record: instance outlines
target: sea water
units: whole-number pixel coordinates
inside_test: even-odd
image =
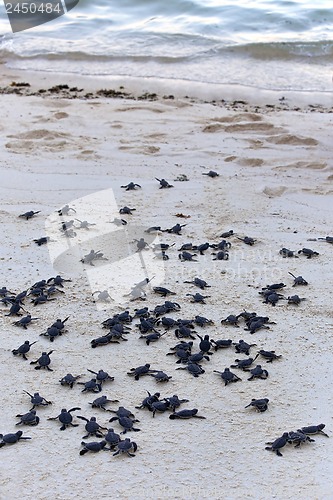
[[[203,84],[231,84],[270,90],[332,92],[333,56],[333,4],[331,0],[306,1],[308,0],[98,0],[81,0],[74,9],[60,18],[40,26],[15,34],[11,33],[3,2],[0,3],[0,60],[11,68],[112,77],[158,79],[168,82],[197,82]]]

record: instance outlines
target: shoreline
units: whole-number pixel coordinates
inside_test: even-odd
[[[77,99],[126,98],[136,100],[158,100],[183,99],[193,102],[213,104],[220,107],[255,110],[261,111],[270,110],[278,111],[333,112],[333,92],[286,91],[270,90],[238,85],[216,84],[209,84],[192,81],[150,78],[139,78],[115,76],[81,76],[71,73],[52,74],[48,72],[38,71],[34,72],[8,69],[4,64],[0,64],[1,71],[0,82],[0,94],[15,94],[23,96],[60,97],[58,98]],[[17,85],[21,83],[29,85]]]

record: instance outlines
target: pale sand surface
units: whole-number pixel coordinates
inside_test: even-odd
[[[302,426],[325,423],[327,433],[332,436],[332,261],[332,246],[322,241],[308,242],[310,238],[332,235],[332,113],[283,111],[260,106],[226,107],[184,99],[148,101],[117,99],[78,100],[1,95],[1,270],[1,283],[16,293],[59,272],[72,280],[54,302],[35,307],[27,299],[24,306],[39,319],[25,331],[12,325],[13,319],[5,316],[8,309],[1,305],[1,345],[0,352],[2,391],[1,434],[22,430],[32,440],[1,448],[0,499],[5,500],[16,497],[40,499],[137,498],[264,498],[333,499],[333,440],[319,435],[299,449],[286,445],[281,458],[264,450],[265,442]],[[117,242],[116,252],[126,251],[131,227],[172,226],[178,222],[187,224],[180,237],[162,233],[160,241],[177,244],[168,251],[169,261],[156,263],[156,283],[178,292],[174,299],[182,305],[181,312],[167,316],[188,318],[198,314],[214,319],[216,325],[196,330],[213,338],[243,339],[257,344],[257,349],[275,350],[284,357],[272,364],[261,363],[270,371],[268,380],[247,381],[248,374],[234,370],[243,380],[225,387],[213,370],[223,370],[238,357],[233,349],[221,350],[203,363],[206,373],[196,379],[184,371],[176,371],[175,357],[164,355],[177,341],[172,331],[147,348],[133,323],[129,341],[91,350],[90,341],[105,333],[100,322],[121,310],[145,306],[152,308],[165,301],[148,289],[147,302],[120,302],[96,308],[83,267],[78,267],[79,254],[64,271],[65,259],[54,269],[49,257],[61,252],[56,243],[38,247],[31,241],[46,234],[45,222],[58,228],[56,211],[67,203],[77,208],[76,216],[98,224],[90,229],[89,238],[97,237],[114,217],[113,193],[118,208],[125,205],[137,208],[128,224],[123,247]],[[82,386],[62,387],[57,381],[68,372],[83,375],[81,381],[90,379],[87,369],[108,371],[116,380],[105,385],[102,392],[135,412],[141,432],[128,434],[139,445],[135,458],[113,456],[108,452],[78,456],[84,425],[60,433],[58,422],[47,421],[47,417],[56,416],[62,408],[81,407],[80,415],[95,416],[100,424],[106,426],[111,415],[88,405],[97,395],[81,393]],[[221,233],[229,229],[259,240],[252,248],[231,237],[230,261],[213,262],[210,250],[195,263],[179,261],[177,249],[184,243],[218,242]],[[145,396],[145,390],[190,399],[184,408],[197,407],[206,420],[170,421],[167,413],[154,416],[145,410],[134,410]],[[241,327],[221,326],[220,319],[244,309],[267,315],[277,324],[251,335]],[[282,293],[308,298],[297,308],[280,301],[275,308],[263,303],[258,291],[265,285],[282,281],[288,285]],[[54,405],[39,409],[40,423],[35,427],[15,427],[16,414],[28,412],[30,403],[23,390],[40,393]],[[29,353],[29,360],[35,360],[43,350],[55,350],[51,356],[53,372],[38,371],[10,352],[26,340],[38,340]],[[125,374],[128,369],[148,362],[173,376],[169,383],[159,385],[148,376],[136,382]],[[211,285],[205,305],[193,305],[185,294],[201,290],[181,282],[199,276]],[[57,318],[69,316],[68,333],[50,343],[47,338],[38,336]],[[318,258],[284,259],[277,253],[282,246],[295,250],[308,246],[319,252]],[[244,407],[254,398],[269,397],[269,410],[263,414]],[[110,212],[106,216],[96,211],[104,195],[95,193],[110,189]],[[80,232],[83,254],[94,248],[111,258],[114,247],[95,248]],[[294,288],[288,271],[304,276],[310,286]],[[165,177],[175,188],[160,191],[154,177]],[[16,216],[32,208],[42,212],[27,222]],[[139,183],[143,189],[127,192],[119,187],[131,181]],[[66,241],[55,229],[64,251],[79,240]],[[211,169],[220,172],[215,180],[201,175]],[[117,275],[106,276],[114,295]],[[179,174],[187,174],[189,182],[173,181]],[[119,261],[119,273],[126,273],[127,264]],[[177,212],[192,216],[187,220],[174,217]]]

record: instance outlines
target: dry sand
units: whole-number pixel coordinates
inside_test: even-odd
[[[168,498],[333,499],[333,441],[322,436],[298,449],[286,445],[281,458],[264,450],[266,442],[299,427],[324,422],[329,436],[333,433],[331,376],[332,330],[332,246],[323,241],[307,241],[332,234],[332,110],[306,104],[294,112],[292,101],[268,107],[264,103],[208,103],[186,98],[148,100],[95,98],[69,99],[46,92],[46,97],[1,94],[1,220],[2,224],[1,283],[16,293],[58,272],[71,280],[54,302],[35,307],[27,299],[24,306],[39,319],[25,330],[14,327],[5,307],[1,305],[1,377],[2,385],[1,434],[17,431],[15,415],[29,410],[29,398],[22,391],[39,392],[54,405],[38,410],[39,426],[21,428],[32,440],[1,448],[0,500],[9,500],[17,496],[40,499],[137,498],[158,499]],[[235,370],[244,380],[226,387],[212,370],[223,370],[238,357],[233,349],[221,350],[203,363],[206,373],[196,379],[184,371],[176,371],[176,358],[164,356],[177,341],[172,331],[147,348],[133,324],[129,341],[91,350],[90,341],[102,334],[101,321],[122,310],[145,306],[152,308],[164,301],[149,289],[146,302],[127,302],[120,293],[122,275],[128,284],[139,280],[141,273],[137,254],[120,260],[138,228],[154,226],[170,227],[178,222],[187,224],[180,237],[162,233],[160,241],[176,244],[165,263],[152,258],[151,252],[142,253],[146,268],[157,275],[151,286],[161,284],[178,293],[174,299],[182,305],[181,312],[167,316],[189,318],[197,314],[213,319],[216,325],[197,331],[218,338],[243,339],[257,344],[257,349],[275,350],[283,358],[267,366],[269,379],[247,382],[248,374]],[[64,408],[81,407],[80,415],[97,417],[98,422],[107,426],[111,414],[92,410],[88,403],[97,396],[81,393],[82,386],[61,387],[58,380],[68,372],[90,379],[86,369],[105,369],[116,379],[104,386],[102,393],[119,400],[121,405],[135,411],[141,432],[128,434],[139,445],[135,458],[113,456],[108,452],[78,456],[84,429],[82,421],[79,427],[60,432],[58,422],[46,421]],[[259,240],[252,248],[232,237],[229,261],[213,262],[210,250],[196,262],[179,262],[177,249],[184,243],[218,242],[221,233],[229,229]],[[184,407],[197,407],[206,420],[170,421],[167,413],[155,415],[135,408],[145,396],[146,389],[166,397],[176,393],[191,400]],[[268,316],[277,324],[251,335],[241,327],[221,326],[220,319],[244,309]],[[70,241],[60,236],[57,210],[67,203],[77,209],[77,217],[98,224]],[[288,285],[282,293],[307,297],[297,308],[280,301],[275,308],[263,302],[258,292],[264,285],[282,281]],[[27,361],[14,357],[11,352],[25,340],[38,341],[29,354],[29,361],[52,349],[52,372],[34,370]],[[172,376],[170,383],[158,385],[151,377],[135,381],[126,375],[128,369],[148,362]],[[205,305],[193,305],[185,294],[199,291],[182,281],[199,276],[211,285]],[[79,266],[78,259],[92,248],[103,251],[110,259],[110,265],[86,269]],[[58,317],[68,317],[68,333],[50,343],[47,338],[38,336]],[[106,278],[114,303],[97,306],[92,302],[91,291]],[[321,254],[314,258],[283,259],[278,252],[282,246],[296,250],[309,246]],[[137,208],[125,229],[108,223],[123,205]],[[244,407],[254,398],[269,397],[269,410],[263,414]],[[294,288],[288,271],[304,276],[310,286]],[[55,241],[38,248],[32,240],[50,233]],[[16,216],[32,208],[42,212],[27,222]],[[175,188],[161,191],[154,177],[166,178]],[[1,84],[3,88],[13,79],[29,79],[23,75],[3,75]],[[127,192],[119,187],[133,180],[143,188]],[[215,180],[201,175],[211,169],[220,172]],[[182,173],[189,178],[188,182],[173,181]],[[177,219],[176,213],[190,215],[189,219]],[[103,241],[116,243],[96,248]]]

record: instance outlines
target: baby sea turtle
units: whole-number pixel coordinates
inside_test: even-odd
[[[46,332],[40,334],[40,336],[44,336],[48,338],[51,341],[49,342],[54,342],[55,338],[59,337],[57,336],[62,336],[62,331],[56,327],[52,326],[52,327],[47,328]]]
[[[121,188],[125,188],[127,192],[128,191],[130,190],[134,190],[137,188],[135,187],[141,188],[141,185],[140,185],[136,183],[130,182],[130,183],[126,185],[122,185]]]
[[[232,343],[235,345],[235,349],[237,353],[243,353],[249,356],[249,351],[251,347],[256,346],[256,344],[249,344],[242,339],[241,339],[237,342],[239,343]]]
[[[51,240],[50,239],[49,237],[42,237],[40,238],[32,240],[39,246],[40,246],[47,243],[47,242]]]
[[[68,373],[61,379],[59,381],[63,387],[64,386],[67,385],[72,389],[77,379],[81,377],[81,375],[75,376],[74,376],[70,373]]]
[[[26,312],[24,308],[22,307],[21,302],[19,299],[15,299],[10,308],[8,314],[4,315],[7,316],[22,316],[22,315],[20,311],[22,310],[25,312]],[[8,300],[7,297],[6,299]],[[3,298],[2,300],[4,300]]]
[[[92,293],[93,298],[95,294],[98,294],[97,298],[94,300],[99,301],[106,302],[110,302],[112,299],[107,290],[102,290],[104,291],[96,291]]]
[[[122,417],[116,416],[111,418],[109,422],[112,422],[118,420],[118,421],[120,425],[124,430],[119,434],[124,434],[129,431],[139,432],[142,429],[135,428],[134,425],[137,421],[138,423],[140,421],[136,419],[132,419],[128,417]]]
[[[225,368],[225,369],[223,372],[215,370],[212,371],[215,373],[221,374],[220,375],[226,386],[230,383],[233,382],[241,381],[241,377],[240,379],[235,373],[231,372],[229,368]]]
[[[258,412],[265,412],[268,408],[269,399],[268,398],[258,399],[254,399],[254,397],[251,401],[251,403],[244,407],[247,408],[251,406],[255,408]]]
[[[223,232],[221,235],[222,238],[227,238],[233,235],[234,235],[234,231],[232,230],[228,230],[230,231]]]
[[[153,291],[157,294],[161,295],[162,297],[166,297],[168,295],[176,295],[176,292],[171,291],[168,289],[167,288],[158,286],[159,287],[153,287]]]
[[[156,401],[152,402],[151,406],[153,415],[154,418],[156,413],[156,412],[163,413],[169,409],[170,404],[168,400],[164,399],[164,401]]]
[[[318,424],[320,425],[315,425],[303,427],[300,429],[297,430],[300,431],[304,433],[305,434],[310,435],[321,434],[327,437],[330,437],[322,430],[325,428],[325,424]]]
[[[5,435],[1,434],[0,435],[0,448],[6,445],[7,444],[14,444],[21,440],[28,440],[32,438],[28,437],[23,437],[23,433],[21,430],[14,433],[10,433]]]
[[[114,381],[114,377],[110,376],[108,373],[103,370],[102,369],[97,372],[93,371],[94,370],[87,369],[87,371],[95,375],[96,375],[96,379],[101,385],[105,382],[109,380],[110,381]]]
[[[206,419],[206,417],[196,414],[198,413],[198,409],[194,408],[196,409],[185,409],[175,412],[172,413],[169,417],[169,419],[186,419],[193,418]]]
[[[175,330],[175,335],[178,339],[183,338],[189,338],[194,340],[195,338],[192,331],[189,327],[183,326],[181,326]]]
[[[244,238],[240,238],[238,237],[236,238],[242,241],[246,244],[252,246],[254,245],[257,240],[254,239],[250,237],[246,236]]]
[[[221,339],[215,340],[211,339],[212,344],[214,344],[214,350],[216,351],[219,349],[224,349],[230,347],[232,344],[232,340],[230,339]]]
[[[205,371],[201,366],[201,365],[194,363],[189,363],[185,366],[176,368],[176,370],[188,370],[188,371],[192,376],[196,378],[200,375],[204,373],[205,373]]]
[[[226,241],[227,240],[223,239],[217,244],[212,244],[211,247],[215,249],[222,250],[226,250],[231,247],[231,243]]]
[[[207,282],[199,278],[195,277],[192,281],[184,281],[184,283],[192,284],[200,288],[200,289],[204,289],[208,287],[211,287]]]
[[[277,355],[274,350],[270,351],[263,350],[260,350],[259,349],[258,354],[267,359],[267,363],[272,363],[273,361],[282,357],[282,355]]]
[[[204,253],[210,246],[211,245],[207,242],[206,242],[202,244],[201,244],[196,247],[196,250],[199,251],[200,255],[204,255]]]
[[[198,254],[192,254],[187,251],[182,251],[178,256],[179,259],[184,262],[187,261],[192,261],[197,262],[197,260],[192,257],[194,257]]]
[[[209,296],[203,296],[203,295],[199,293],[193,294],[189,294],[189,293],[185,295],[188,296],[190,296],[194,299],[190,302],[196,303],[200,303],[204,304],[206,303],[204,299],[209,298],[211,297]]]
[[[135,242],[137,247],[137,251],[140,252],[145,249],[147,249],[149,248],[149,244],[143,239],[145,238],[140,238],[139,240],[134,238],[133,243]]]
[[[38,342],[37,341],[30,343],[27,339],[23,344],[16,349],[13,349],[12,351],[13,355],[21,355],[25,361],[26,360],[27,360],[26,354],[30,351],[30,347],[34,344]]]
[[[155,177],[156,180],[160,183],[160,187],[159,189],[167,188],[171,188],[175,186],[172,185],[168,183],[170,182],[167,182],[164,178],[160,179],[159,179]]]
[[[240,360],[241,359],[235,359],[235,362],[238,363],[234,365],[230,365],[232,369],[233,368],[238,368],[243,370],[244,371],[248,369],[252,364],[254,360],[254,358],[250,358],[252,357],[249,358]]]
[[[214,323],[214,321],[209,319],[202,316],[196,315],[194,319],[194,323],[199,326],[202,327],[206,326],[207,325],[213,325]]]
[[[73,417],[71,413],[78,410],[82,409],[78,407],[73,407],[67,411],[66,409],[62,409],[60,414],[58,416],[54,417],[49,417],[48,420],[56,420],[58,419],[62,425],[61,424],[60,430],[63,431],[68,427],[70,426],[74,427],[78,427],[79,424],[74,424],[72,423],[73,419]]]
[[[26,316],[19,319],[21,320],[16,321],[13,323],[15,326],[19,326],[25,328],[23,329],[27,329],[27,325],[31,323],[31,322],[39,319],[41,318],[33,318],[30,313]]]
[[[299,249],[298,254],[303,254],[309,259],[310,259],[314,256],[318,256],[319,254],[318,252],[311,250],[313,249],[306,248],[304,248],[300,250]]]
[[[296,448],[300,447],[301,443],[310,442],[316,442],[314,441],[316,440],[312,439],[300,430],[296,431],[288,432],[289,436],[288,443],[291,444],[295,444],[295,448]]]
[[[88,404],[91,404],[92,408],[100,408],[104,410],[105,411],[111,411],[104,407],[108,403],[116,403],[120,401],[116,400],[111,400],[107,398],[108,397],[104,395],[97,398],[91,403]]]
[[[155,378],[156,382],[168,382],[172,377],[173,376],[168,376],[165,372],[161,371],[156,371],[156,373],[153,373],[149,374],[149,375]]]
[[[82,437],[82,440],[91,436],[95,436],[99,438],[104,437],[103,432],[102,434],[101,430],[108,430],[104,427],[103,427],[97,423],[96,418],[94,416],[89,419],[86,418],[86,417],[80,416],[78,414],[77,418],[86,422],[85,429],[87,433],[87,434]]]
[[[247,328],[244,329],[250,332],[250,334],[253,334],[258,330],[262,328],[267,329],[271,328],[265,324],[269,321],[269,317],[262,317],[256,316],[246,321]]]
[[[126,440],[120,440],[117,444],[116,446],[117,450],[113,455],[114,456],[124,453],[131,457],[135,457],[135,455],[134,454],[137,450],[137,444],[129,439],[129,438],[124,439]],[[134,453],[131,453],[133,449]]]
[[[275,307],[276,303],[280,300],[285,298],[284,296],[275,292],[270,292],[270,290],[268,294],[266,294],[265,299],[263,302],[264,303],[268,304],[268,303]]]
[[[146,345],[148,345],[149,346],[151,342],[155,342],[161,338],[167,332],[162,333],[158,332],[153,332],[153,333],[146,335],[140,335],[139,339],[143,339],[146,341]]]
[[[216,256],[213,259],[214,261],[219,260],[227,260],[229,259],[229,255],[227,251],[221,250],[219,252],[215,253],[213,251],[212,255]]]
[[[319,240],[323,240],[327,242],[332,244],[333,242],[333,236],[327,236],[325,237],[321,237],[317,239]]]
[[[59,210],[58,211],[59,216],[67,216],[69,213],[71,211],[75,213],[76,213],[76,210],[68,205],[67,203],[66,205]]]
[[[95,453],[100,451],[104,449],[107,443],[105,440],[103,440],[99,442],[91,442],[87,443],[83,441],[82,440],[81,444],[83,447],[83,448],[79,453],[81,456],[87,453],[87,452],[91,452]],[[101,436],[96,436],[99,437]]]
[[[204,175],[208,176],[212,178],[218,177],[220,175],[216,172],[211,170],[210,171],[206,173],[202,173],[202,175]]]
[[[39,211],[35,211],[31,210],[31,211],[26,212],[18,216],[18,217],[23,218],[25,218],[27,220],[31,219],[33,217],[37,214],[41,212]]]
[[[197,336],[200,340],[199,346],[200,352],[211,355],[210,349],[212,348],[212,345],[208,334],[203,337],[198,334],[196,334]]]
[[[268,376],[269,375],[267,370],[263,369],[262,369],[261,365],[257,365],[256,367],[250,370],[251,375],[248,379],[249,381],[255,379],[255,378],[266,379]]]
[[[288,299],[288,304],[290,304],[299,305],[301,301],[303,301],[307,299],[305,298],[301,298],[297,295],[292,295],[294,296],[288,296],[287,301]]]
[[[81,392],[95,392],[93,393],[101,392],[102,388],[102,387],[101,383],[97,382],[97,379],[95,378],[92,379],[86,382],[78,382],[79,385],[83,385],[84,387]]]
[[[31,411],[35,409],[35,407],[40,406],[47,406],[53,403],[50,401],[48,401],[37,392],[33,394],[33,395],[28,392],[24,390],[23,392],[30,396],[31,403],[33,404],[32,408],[29,410]]]
[[[177,408],[182,404],[190,401],[186,399],[179,399],[178,395],[174,395],[168,398],[165,398],[165,400],[169,402],[169,407],[174,413],[176,409]]]
[[[89,252],[89,254],[84,255],[84,256],[81,260],[81,262],[85,264],[89,264],[90,266],[94,266],[93,261],[98,260],[103,260],[107,261],[108,259],[102,255],[105,255],[100,251],[95,252],[93,249]]]
[[[232,314],[228,316],[225,319],[221,320],[221,324],[229,324],[234,326],[239,327],[238,322],[240,315],[236,315]]]
[[[20,418],[20,421],[15,425],[21,425],[19,424],[35,426],[38,425],[38,424],[40,420],[38,416],[36,414],[36,410],[32,409],[34,410],[31,410],[25,414],[19,414],[15,416]]]
[[[292,251],[286,248],[282,248],[279,252],[280,256],[281,254],[283,258],[290,257],[297,257],[299,256],[295,255],[295,251]]]
[[[298,285],[304,286],[308,285],[308,282],[301,276],[296,277],[293,273],[289,272],[288,272],[294,279],[294,284],[291,286],[300,286]]]
[[[83,221],[79,219],[74,219],[81,224],[80,225],[79,227],[78,225],[78,229],[85,229],[89,230],[90,227],[96,225],[96,223],[91,223],[86,220]]]
[[[122,406],[121,406],[117,408],[119,409],[117,410],[107,410],[110,412],[115,414],[119,417],[125,417],[134,419],[135,417],[131,410],[129,410]]]
[[[146,391],[148,395],[148,396],[144,398],[140,406],[136,406],[135,408],[137,409],[141,409],[146,408],[150,411],[153,411],[153,409],[152,405],[154,402],[159,401],[160,393],[158,392],[152,394],[148,391]]]
[[[117,445],[120,442],[121,438],[119,434],[115,433],[113,428],[109,428],[107,431],[107,433],[104,437],[105,441],[109,444],[110,448],[110,450],[113,450]]]
[[[278,438],[273,442],[269,442],[265,443],[271,445],[272,446],[265,447],[265,450],[269,450],[274,452],[279,456],[283,456],[279,449],[283,448],[288,442],[289,438],[289,433],[285,432],[282,436]]]
[[[259,292],[259,294],[266,296],[269,291],[274,291],[279,290],[287,286],[285,284],[281,282],[282,283],[274,283],[270,285],[266,285],[268,286],[262,288],[262,292]]]
[[[49,366],[49,365],[51,362],[50,356],[53,352],[53,350],[46,353],[47,352],[42,352],[42,354],[40,358],[39,358],[35,361],[31,361],[30,364],[37,364],[39,365],[35,367],[35,370],[46,369],[49,371],[53,371]]]
[[[57,275],[54,277],[52,277],[47,280],[47,284],[49,284],[51,283],[56,286],[61,286],[59,287],[63,288],[63,283],[73,281],[70,279],[66,279],[60,276],[61,275]],[[67,321],[68,318],[67,317],[64,321],[64,322]]]
[[[132,215],[132,212],[137,210],[134,208],[130,208],[126,206],[122,208],[119,211],[120,214]]]
[[[187,224],[184,224],[182,225],[178,223],[177,224],[172,227],[173,228],[165,229],[164,232],[167,232],[171,234],[175,234],[180,235],[181,231],[183,227],[187,226]]]
[[[135,381],[136,380],[139,380],[140,377],[148,374],[153,373],[156,371],[150,369],[150,365],[148,362],[147,364],[140,366],[139,366],[135,368],[131,368],[129,372],[127,372],[127,375],[134,376]]]

